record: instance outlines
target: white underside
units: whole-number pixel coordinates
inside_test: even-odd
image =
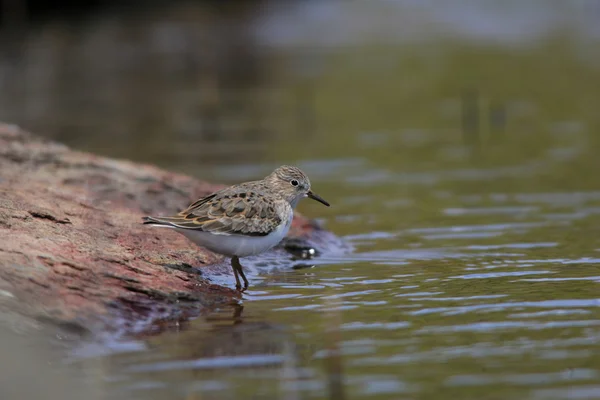
[[[269,234],[264,236],[249,236],[226,234],[215,234],[197,230],[168,227],[174,229],[179,233],[184,235],[191,241],[214,252],[230,257],[234,256],[243,257],[259,254],[268,250],[277,245],[286,235],[291,225],[291,217],[289,223],[280,225],[276,230]],[[156,225],[154,226],[167,227],[163,225]]]

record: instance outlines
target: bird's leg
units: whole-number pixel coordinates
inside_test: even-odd
[[[237,260],[237,264],[239,264],[239,260],[237,256],[233,256],[231,260],[231,264],[234,275],[236,282],[236,289],[240,290],[241,289],[241,285],[236,264],[234,260]]]
[[[247,289],[249,285],[249,283],[243,271],[242,266],[239,261],[239,257],[235,256],[232,259],[232,266],[237,269],[237,271],[241,276],[244,282],[244,286],[243,290]],[[240,286],[236,286],[239,290]],[[238,284],[239,285],[239,279],[238,281],[237,280]]]

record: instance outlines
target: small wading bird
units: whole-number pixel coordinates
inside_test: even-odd
[[[244,289],[248,288],[248,281],[242,269],[239,258],[262,253],[277,245],[286,235],[292,223],[294,209],[301,199],[308,197],[330,207],[328,202],[312,192],[309,178],[299,168],[291,166],[281,166],[262,180],[242,183],[223,189],[196,201],[183,211],[173,217],[143,217],[144,224],[174,229],[196,244],[215,252],[231,258],[231,264],[236,281],[236,289],[241,290],[240,275],[244,283]]]

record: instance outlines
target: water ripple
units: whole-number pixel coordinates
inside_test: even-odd
[[[403,322],[375,322],[371,323],[355,322],[342,324],[340,328],[343,330],[369,330],[376,329],[393,330],[408,327],[412,325],[408,322],[401,321]]]
[[[522,271],[504,272],[488,273],[470,274],[455,276],[451,276],[447,279],[484,279],[504,277],[515,276],[520,276],[542,274],[550,274],[554,272],[548,271],[541,270],[543,271]]]
[[[282,355],[265,354],[263,355],[252,355],[234,356],[207,358],[185,361],[173,361],[150,364],[144,364],[132,366],[126,370],[129,372],[152,372],[187,369],[208,369],[231,368],[277,365],[281,364],[284,360]]]
[[[592,313],[588,310],[580,309],[555,309],[557,310],[542,311],[538,312],[520,313],[508,315],[509,318],[535,318],[551,316],[566,316],[588,314]]]
[[[453,315],[483,310],[488,311],[506,310],[512,308],[565,308],[570,307],[574,308],[595,307],[600,307],[600,299],[582,299],[580,300],[554,300],[521,302],[499,303],[472,305],[468,306],[448,307],[427,308],[410,312],[411,315],[424,315],[438,313],[443,313],[446,315]]]
[[[600,320],[571,320],[568,321],[534,322],[513,322],[509,321],[493,322],[482,322],[470,324],[447,326],[432,326],[418,330],[417,333],[433,333],[456,332],[483,332],[507,329],[517,329],[521,328],[531,330],[535,330],[570,327],[583,327],[600,326]]]
[[[549,383],[593,379],[598,377],[598,372],[590,369],[570,369],[553,373],[540,373],[512,375],[511,374],[501,375],[462,375],[454,376],[446,380],[444,384],[449,386],[464,385],[485,385],[501,383],[505,383],[521,385],[529,385],[534,384],[536,385]]]

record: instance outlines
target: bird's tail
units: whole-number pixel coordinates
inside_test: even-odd
[[[174,226],[175,218],[165,217],[155,217],[147,216],[142,218],[143,222],[143,224],[148,225],[166,227],[170,227],[172,228],[176,226]]]

